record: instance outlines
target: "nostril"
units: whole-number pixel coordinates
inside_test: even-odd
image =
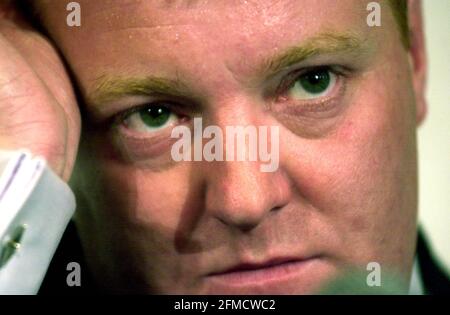
[[[225,218],[219,218],[219,221],[226,226],[231,227],[232,225],[235,229],[245,233],[249,232],[258,226],[260,222],[257,220],[249,221],[251,220],[239,220],[233,219],[235,220],[229,220]]]
[[[243,225],[239,226],[239,230],[245,233],[252,231],[252,230],[258,226],[258,224],[241,224]]]
[[[282,208],[282,206],[278,206],[274,207],[269,211],[274,212],[281,210]]]

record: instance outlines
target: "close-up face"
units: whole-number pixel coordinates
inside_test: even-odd
[[[387,1],[381,1],[381,26],[370,27],[367,22],[367,1],[301,0],[220,1],[94,1],[82,0],[81,27],[66,26],[66,1],[41,1],[38,8],[45,28],[69,67],[79,92],[83,128],[79,154],[72,182],[78,204],[75,220],[88,264],[97,284],[107,290],[119,292],[194,294],[306,294],[316,292],[323,284],[352,267],[365,269],[369,262],[378,262],[383,271],[392,271],[409,281],[415,251],[417,198],[416,161],[416,128],[423,112],[412,53],[403,40],[393,9]],[[273,171],[261,172],[262,161],[174,161],[170,151],[176,140],[170,135],[176,126],[185,126],[194,132],[194,118],[202,118],[203,128],[214,125],[225,131],[227,126],[279,127],[279,163]]]

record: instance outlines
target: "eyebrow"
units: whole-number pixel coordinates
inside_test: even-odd
[[[89,103],[96,104],[100,104],[114,100],[127,95],[167,95],[183,97],[190,94],[189,88],[179,79],[170,79],[162,77],[151,76],[141,77],[126,77],[116,76],[112,77],[103,75],[96,80],[98,82],[94,89],[94,92],[87,97]]]
[[[307,40],[300,45],[291,47],[279,54],[270,57],[265,60],[260,68],[257,72],[259,76],[270,77],[284,69],[296,64],[300,63],[309,58],[320,55],[331,54],[363,52],[367,42],[353,33],[324,33]]]
[[[95,105],[115,100],[125,96],[136,95],[168,95],[176,97],[185,97],[192,95],[192,91],[179,78],[173,79],[155,76],[137,77],[133,77],[111,76],[103,75],[96,80],[97,83],[94,88],[92,93],[88,94],[87,99],[88,103]],[[314,56],[326,54],[332,54],[362,51],[365,41],[351,33],[324,33],[307,40],[300,45],[291,47],[279,54],[266,58],[256,72],[258,77],[270,77],[284,69]]]

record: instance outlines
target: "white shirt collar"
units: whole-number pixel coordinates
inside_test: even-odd
[[[416,255],[414,262],[412,274],[411,278],[409,291],[409,295],[423,295],[425,294],[422,277],[419,264],[418,263],[418,259]]]

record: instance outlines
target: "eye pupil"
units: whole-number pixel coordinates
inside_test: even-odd
[[[169,119],[171,114],[171,112],[167,107],[161,106],[153,106],[141,110],[139,113],[142,120],[147,126],[155,128],[163,126]]]
[[[315,70],[307,73],[301,76],[299,80],[302,87],[309,93],[318,94],[323,92],[327,89],[329,85],[331,80],[329,71],[325,69],[318,69],[320,70]]]

